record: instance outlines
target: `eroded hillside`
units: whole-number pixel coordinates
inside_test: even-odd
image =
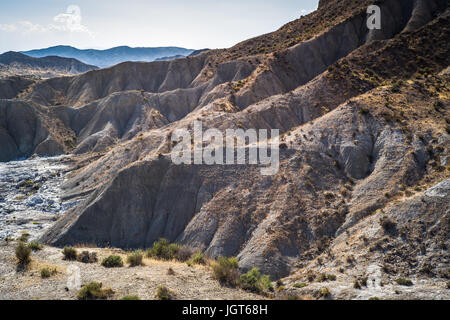
[[[380,286],[401,276],[430,281],[438,288],[448,277],[448,214],[449,56],[450,20],[447,1],[394,0],[377,2],[384,15],[382,30],[372,31],[366,28],[366,9],[370,1],[323,1],[318,11],[284,26],[276,32],[243,42],[227,50],[212,50],[184,59],[146,63],[127,63],[70,77],[55,78],[29,83],[14,82],[0,101],[0,140],[3,146],[0,157],[4,161],[33,154],[50,155],[69,153],[81,160],[63,186],[65,199],[84,197],[84,201],[72,209],[45,234],[42,240],[54,245],[87,243],[125,248],[145,248],[161,237],[200,249],[212,257],[237,256],[242,270],[258,267],[276,279],[283,277],[292,290],[312,294],[318,285],[294,289],[297,281],[312,282],[323,272],[337,273],[336,298],[362,298],[352,283],[370,273],[374,278],[373,295],[390,296]],[[178,128],[192,129],[193,121],[201,121],[204,128],[281,129],[280,170],[275,176],[261,176],[259,166],[174,165],[169,157],[172,147],[170,136]],[[340,283],[350,284],[349,293],[341,289]],[[25,117],[26,121],[18,122],[16,117]]]

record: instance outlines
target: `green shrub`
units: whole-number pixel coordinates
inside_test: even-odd
[[[18,240],[18,241],[23,242],[27,242],[30,236],[30,234],[26,232],[24,233],[22,233],[22,234]]]
[[[102,289],[102,283],[92,282],[88,284],[87,284],[81,288],[77,295],[77,299],[80,300],[104,300],[112,296],[115,293],[110,289]]]
[[[328,297],[331,295],[331,291],[326,287],[322,289],[319,294],[319,297],[327,298]]]
[[[162,258],[162,257],[167,255],[168,249],[168,245],[169,243],[167,239],[162,238],[155,242],[154,241],[153,247],[148,249],[146,253],[148,257],[158,258]]]
[[[219,257],[217,261],[212,263],[212,267],[215,280],[216,278],[220,283],[232,286],[236,286],[239,284],[239,280],[240,274],[238,268],[238,260],[234,257],[227,258],[225,257]]]
[[[303,288],[309,285],[305,283],[295,283],[294,286],[294,288]]]
[[[48,278],[56,274],[57,274],[57,269],[55,268],[52,270],[51,270],[48,268],[44,268],[40,270],[40,271],[41,278]]]
[[[159,286],[156,292],[155,297],[156,298],[160,300],[170,300],[173,298],[172,295],[171,291],[166,287],[163,286]]]
[[[73,261],[77,259],[77,251],[72,247],[65,247],[62,252],[64,256],[63,260],[66,260]]]
[[[147,257],[159,259],[164,260],[170,260],[175,259],[177,254],[180,250],[180,245],[176,244],[170,244],[168,240],[163,238],[160,239],[154,243],[152,248],[148,249],[146,253]]]
[[[106,258],[102,261],[101,265],[107,268],[110,268],[123,267],[123,262],[121,257],[112,255]]]
[[[380,300],[380,298],[376,297],[372,297],[367,300],[373,301],[371,300]]]
[[[125,296],[120,299],[121,300],[141,300],[139,296],[137,295],[127,295],[129,296]]]
[[[91,253],[87,251],[83,251],[82,253],[77,255],[77,261],[84,263],[95,263],[98,261],[97,256],[98,255],[94,252]]]
[[[38,251],[43,249],[43,245],[36,241],[33,241],[29,243],[28,246],[32,251]]]
[[[318,281],[321,282],[330,281],[334,281],[336,280],[336,276],[333,274],[329,274],[323,273],[318,277]]]
[[[283,286],[279,286],[277,289],[277,292],[281,292],[287,289]]]
[[[20,243],[16,246],[15,251],[16,258],[18,259],[18,264],[22,266],[28,265],[31,261],[30,255],[32,250],[23,242],[18,242]]]
[[[273,291],[273,287],[271,282],[269,276],[261,274],[258,268],[253,268],[245,274],[241,275],[240,280],[240,284],[243,289],[257,293],[262,293],[267,290]],[[282,288],[284,287],[279,287]]]
[[[403,286],[412,286],[413,284],[413,282],[411,280],[403,278],[398,278],[400,279],[396,279],[396,283]]]
[[[167,260],[171,260],[176,258],[176,256],[178,253],[181,247],[179,244],[171,243],[168,247]]]
[[[191,259],[190,261],[194,264],[199,264],[204,265],[206,264],[206,260],[203,253],[199,252],[197,252]]]
[[[139,266],[143,264],[143,252],[140,250],[138,250],[133,252],[127,256],[127,262],[130,266],[131,267]]]

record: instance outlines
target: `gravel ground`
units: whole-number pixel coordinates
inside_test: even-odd
[[[115,268],[109,269],[101,266],[100,261],[111,254],[121,255],[125,262],[126,254],[120,249],[102,249],[94,248],[78,249],[78,253],[84,250],[97,253],[100,262],[92,264],[86,264],[79,262],[64,261],[60,248],[46,247],[40,251],[32,252],[32,262],[27,271],[17,271],[14,250],[16,243],[0,244],[0,300],[65,300],[76,299],[77,289],[67,290],[69,276],[67,272],[75,266],[80,269],[81,279],[81,285],[92,281],[101,282],[104,288],[111,288],[115,293],[113,299],[118,299],[127,295],[138,295],[141,299],[152,300],[158,287],[162,285],[173,291],[176,299],[187,300],[257,300],[265,298],[241,290],[224,287],[212,278],[212,273],[208,267],[195,265],[191,268],[185,263],[156,261],[144,259],[145,266]],[[40,270],[45,267],[56,268],[59,273],[47,279],[41,279]],[[167,274],[170,267],[175,271],[174,275]]]

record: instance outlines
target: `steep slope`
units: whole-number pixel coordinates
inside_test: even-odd
[[[187,56],[195,50],[176,47],[139,48],[133,48],[126,46],[116,47],[104,50],[87,49],[83,50],[68,46],[56,46],[50,48],[25,51],[23,53],[30,56],[39,58],[49,56],[56,56],[68,58],[74,58],[88,64],[96,65],[103,68],[112,66],[127,61],[133,61],[152,62],[159,58],[182,55],[180,56]]]
[[[416,185],[425,175],[430,179],[442,179],[441,164],[433,171],[433,159],[446,152],[447,141],[433,138],[446,133],[448,112],[448,76],[437,76],[422,83],[419,76],[405,92],[396,94],[398,75],[406,79],[424,72],[433,74],[448,66],[448,49],[440,43],[448,38],[448,13],[416,32],[397,36],[392,41],[370,43],[364,46],[309,83],[287,94],[271,97],[243,110],[226,103],[212,103],[196,110],[160,130],[153,130],[115,148],[96,162],[82,169],[67,185],[69,196],[92,189],[92,194],[85,203],[59,222],[46,238],[56,244],[75,243],[79,241],[126,247],[147,247],[161,236],[203,249],[210,255],[239,255],[241,268],[256,266],[276,277],[287,275],[296,263],[320,253],[329,241],[371,213],[389,203],[398,192],[398,185]],[[188,127],[194,119],[201,119],[205,127],[232,128],[238,126],[252,128],[281,128],[288,133],[281,139],[290,147],[281,153],[281,170],[275,177],[261,177],[257,166],[174,166],[167,157],[158,156],[171,150],[166,136],[177,127]],[[413,67],[401,73],[381,63],[376,79],[371,79],[367,66],[371,65],[369,57],[391,61],[396,55],[400,49]],[[393,87],[382,87],[353,100],[347,100],[383,83],[391,83]],[[413,63],[422,50],[433,52],[421,63]],[[95,173],[102,169],[102,178],[111,177],[102,187],[98,187],[99,180]],[[437,99],[438,109],[429,110],[429,99]],[[382,97],[389,95],[393,99],[388,106]],[[344,71],[349,62],[355,74]],[[404,42],[417,44],[406,51]],[[407,110],[414,107],[413,117],[409,120]],[[390,105],[398,101],[402,108],[397,110]],[[319,117],[318,122],[303,124]],[[123,202],[121,197],[134,200]],[[425,131],[421,136],[418,127]],[[347,94],[338,96],[345,89]]]
[[[35,81],[31,79],[23,77],[13,76],[1,79],[0,80],[0,99],[11,99],[15,97],[20,93],[24,91],[32,85]]]

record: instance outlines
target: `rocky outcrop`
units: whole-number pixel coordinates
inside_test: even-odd
[[[49,129],[49,124],[39,109],[39,107],[34,106],[24,101],[14,100],[0,100],[0,141],[2,147],[0,151],[0,161],[8,161],[19,158],[28,157],[35,153],[42,156],[59,155],[68,151],[60,141],[60,137],[54,137]]]

